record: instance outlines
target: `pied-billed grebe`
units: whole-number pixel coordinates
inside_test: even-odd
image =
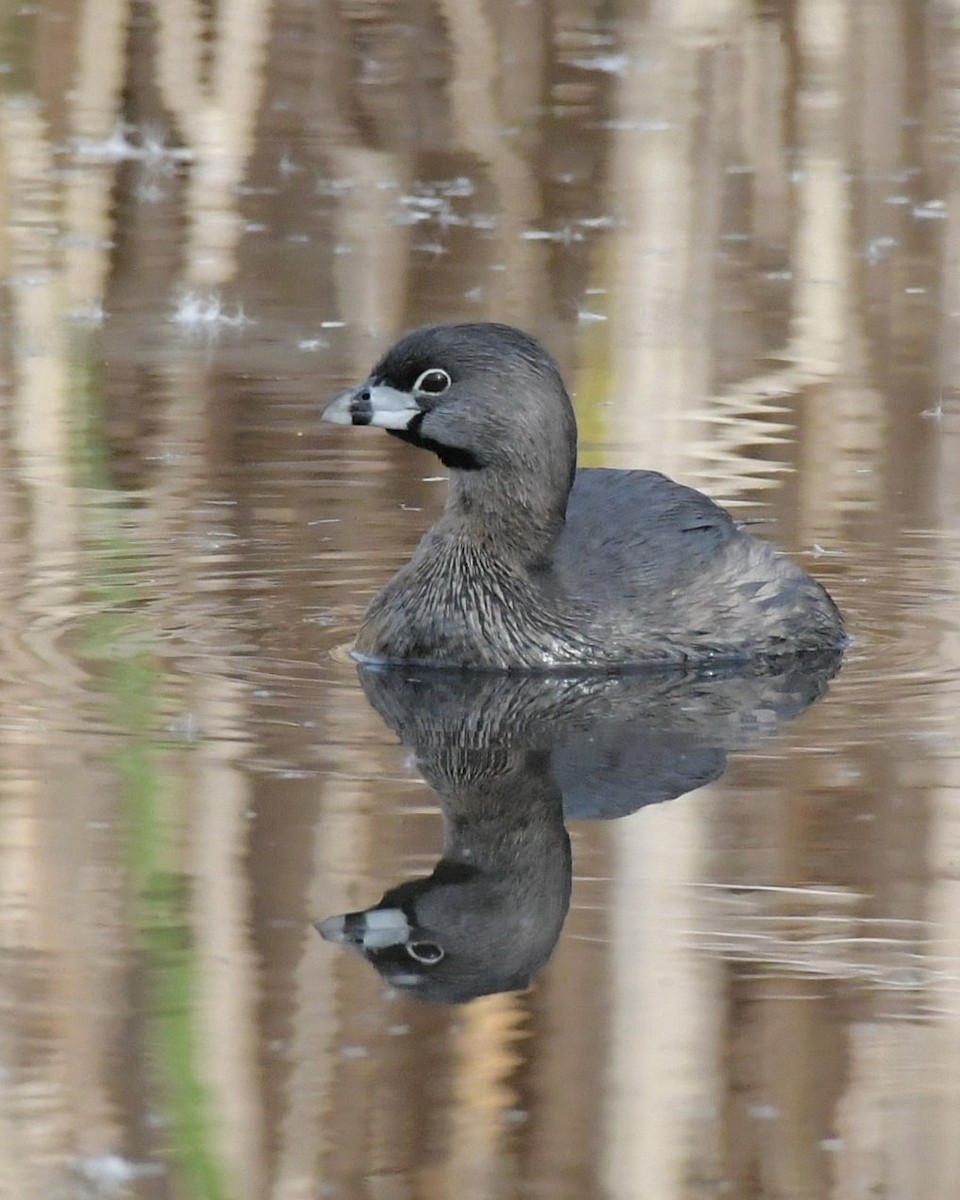
[[[790,560],[738,527],[729,514],[702,494],[652,471],[575,468],[577,437],[573,409],[556,364],[535,340],[510,326],[489,323],[437,326],[408,333],[380,359],[366,382],[333,398],[322,417],[333,424],[380,426],[406,442],[434,451],[451,473],[445,512],[421,540],[413,557],[372,601],[357,635],[356,651],[371,659],[490,669],[539,669],[573,665],[607,668],[643,663],[710,663],[827,649],[843,644],[843,620],[826,591]]]

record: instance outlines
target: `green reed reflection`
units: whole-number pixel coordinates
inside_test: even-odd
[[[159,1094],[152,1098],[167,1117],[173,1157],[182,1176],[181,1182],[191,1200],[219,1200],[228,1196],[223,1167],[213,1145],[211,1099],[198,1074],[198,1038],[193,1018],[201,963],[192,943],[189,914],[190,890],[188,877],[176,869],[180,846],[167,811],[168,785],[164,776],[163,747],[158,737],[164,676],[154,652],[151,627],[140,609],[133,581],[142,576],[139,547],[125,528],[127,512],[122,493],[112,486],[108,469],[108,453],[102,438],[101,382],[91,359],[79,362],[74,379],[74,435],[72,454],[76,481],[88,492],[82,519],[86,569],[85,581],[94,614],[86,621],[81,655],[99,664],[101,685],[111,726],[122,738],[112,757],[127,823],[126,842],[136,925],[140,941],[140,971],[150,1068]]]

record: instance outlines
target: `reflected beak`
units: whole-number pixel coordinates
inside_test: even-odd
[[[402,908],[385,908],[333,916],[317,924],[316,928],[325,940],[361,951],[374,951],[405,943],[410,935],[410,927]]]
[[[372,425],[395,430],[406,430],[415,416],[420,415],[422,411],[413,395],[382,384],[374,384],[368,381],[356,388],[349,389],[335,396],[327,405],[321,415],[321,420],[338,425]]]

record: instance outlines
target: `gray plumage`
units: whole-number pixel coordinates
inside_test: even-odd
[[[405,441],[434,451],[451,471],[446,508],[409,561],[373,600],[360,626],[355,649],[371,659],[499,669],[549,668],[576,665],[609,669],[637,663],[711,663],[823,650],[843,645],[843,620],[825,590],[790,560],[738,527],[728,514],[704,495],[654,472],[576,468],[576,426],[571,404],[555,363],[532,338],[506,325],[475,324],[434,327],[409,333],[384,355],[366,383],[333,399],[323,417],[338,424],[379,424]]]

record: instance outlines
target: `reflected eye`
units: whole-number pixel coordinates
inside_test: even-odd
[[[431,368],[421,373],[413,386],[413,391],[432,395],[439,395],[448,389],[451,384],[451,379],[447,372],[440,368]]]
[[[441,961],[444,956],[443,948],[436,943],[425,941],[407,943],[406,949],[409,956],[419,962],[428,965]]]

